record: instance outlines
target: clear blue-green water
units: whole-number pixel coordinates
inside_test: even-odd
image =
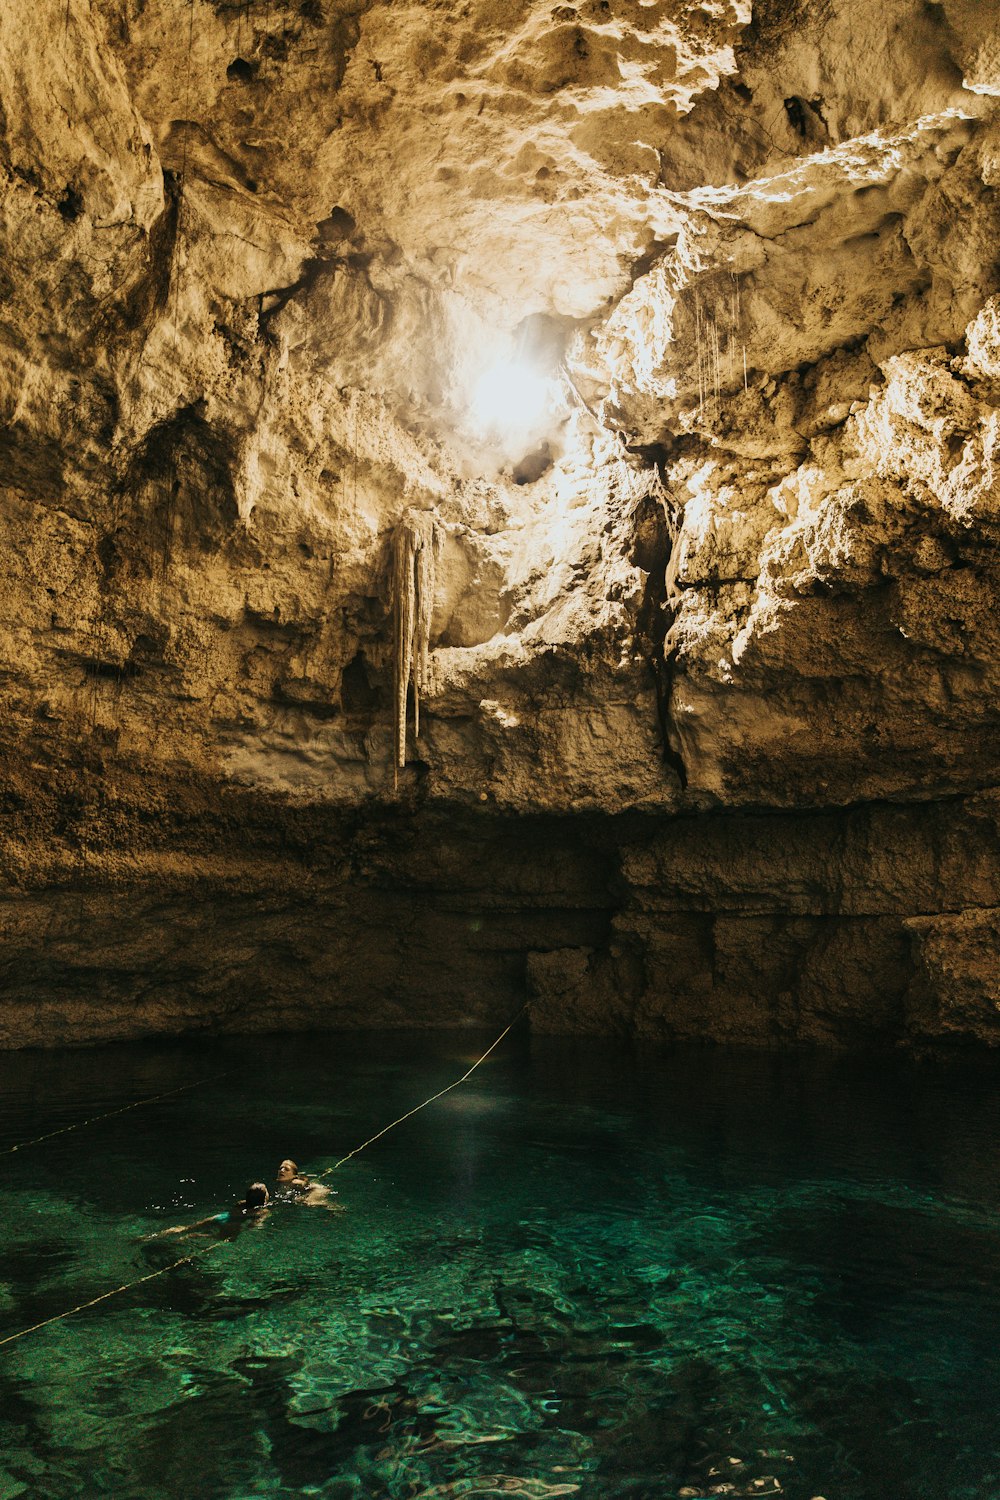
[[[595,1500],[782,1494],[790,1500],[992,1500],[1000,1495],[1000,1177],[998,1101],[992,1062],[938,1066],[690,1049],[635,1053],[624,1047],[512,1039],[467,1082],[338,1171],[339,1212],[279,1203],[264,1222],[232,1239],[148,1237],[224,1208],[288,1154],[315,1172],[460,1073],[491,1037],[310,1037],[134,1046],[0,1058],[0,1148],[203,1077],[214,1083],[0,1158],[0,1338],[211,1244],[213,1253],[0,1348],[0,1497],[337,1497],[575,1496]]]

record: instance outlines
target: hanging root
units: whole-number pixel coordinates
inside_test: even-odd
[[[408,690],[412,678],[414,710],[414,736],[419,737],[419,713],[420,695],[428,681],[431,622],[433,609],[437,561],[444,535],[430,512],[408,511],[397,526],[392,539],[391,594],[393,623],[394,679],[394,785],[398,787],[398,771],[406,763],[406,715]]]

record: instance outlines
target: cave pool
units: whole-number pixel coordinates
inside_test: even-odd
[[[288,1154],[314,1173],[463,1072],[494,1037],[477,1032],[186,1040],[0,1056],[0,1157],[5,1209],[0,1222],[0,1339],[160,1268],[188,1250],[216,1246],[210,1253],[0,1348],[0,1499],[319,1496],[325,1500],[580,1496],[580,1500],[662,1500],[779,1495],[796,1500],[1000,1500],[1000,1136],[994,1064],[985,1059],[924,1062],[511,1036],[469,1080],[334,1172],[338,1212],[278,1202],[263,1223],[236,1236],[148,1237],[224,1209]],[[204,1079],[209,1082],[10,1153],[9,1146]]]

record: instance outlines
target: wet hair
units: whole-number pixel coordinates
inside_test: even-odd
[[[256,1182],[249,1185],[245,1193],[244,1207],[246,1212],[253,1212],[266,1206],[269,1201],[269,1193],[266,1185],[260,1182]]]
[[[279,1166],[279,1174],[288,1168],[293,1176],[297,1176],[299,1172],[297,1164],[292,1159],[284,1159]]]

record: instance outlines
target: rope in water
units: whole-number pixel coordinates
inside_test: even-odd
[[[0,1347],[18,1340],[49,1325],[66,1319],[81,1311],[95,1306],[125,1291],[150,1281],[180,1266],[205,1256],[220,1248],[226,1241],[220,1241],[201,1250],[191,1253],[164,1267],[115,1288],[63,1312],[54,1315],[26,1328],[0,1339]]]
[[[465,1082],[480,1065],[504,1039],[528,1007],[530,1001],[524,1004],[493,1043],[461,1077],[395,1120],[343,1157],[332,1166],[316,1174],[319,1178],[334,1171],[400,1124]]]
[[[0,1348],[53,1324],[68,1319],[76,1314],[159,1277],[183,1265],[204,1257],[223,1247],[230,1241],[220,1241],[184,1256],[169,1265],[118,1286],[91,1299],[0,1339]],[[317,1176],[324,1176],[334,1171],[400,1124],[465,1082],[501,1043],[527,1009],[530,1001],[523,1005],[492,1044],[461,1077],[392,1122]],[[189,1085],[185,1088],[191,1088],[199,1085]]]
[[[15,1153],[29,1147],[85,1127],[176,1095],[217,1081],[230,1075],[226,1072],[152,1096],[138,1100],[126,1106],[92,1117],[0,1150],[0,1155]]]

